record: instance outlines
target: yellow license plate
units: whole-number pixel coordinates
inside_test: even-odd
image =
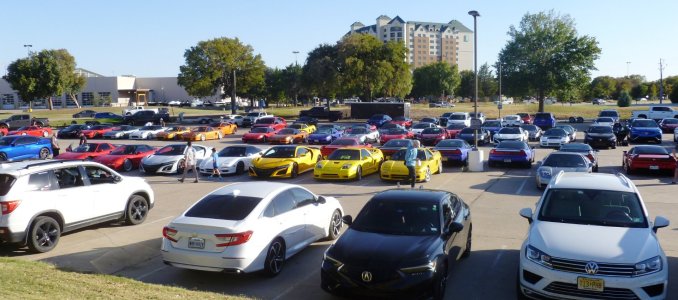
[[[581,277],[578,277],[577,280],[578,289],[582,290],[586,290],[599,292],[603,292],[604,290],[604,280],[602,279],[597,279]]]

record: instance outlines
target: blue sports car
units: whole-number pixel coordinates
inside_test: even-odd
[[[373,125],[377,127],[378,128],[387,123],[393,120],[390,116],[382,114],[376,114],[371,117],[371,118],[367,120],[367,124]]]
[[[498,131],[505,126],[501,120],[489,120],[484,122],[481,126],[481,128],[489,131],[492,136]]]
[[[630,131],[629,138],[632,142],[636,142],[644,140],[649,141],[653,141],[661,144],[662,140],[662,131],[658,124],[654,120],[650,119],[636,119],[631,122],[630,127]]]
[[[488,166],[493,167],[499,164],[519,164],[527,168],[531,167],[535,157],[535,152],[534,148],[529,146],[526,142],[518,141],[502,141],[490,151],[488,163]]]
[[[0,161],[13,161],[37,158],[42,159],[46,159],[52,154],[51,145],[51,140],[47,138],[40,138],[32,136],[20,136],[8,136],[0,138]]]
[[[433,149],[439,151],[441,154],[443,162],[456,163],[461,163],[464,165],[468,165],[468,153],[472,150],[472,146],[464,140],[458,139],[445,139],[437,143]]]
[[[343,131],[340,131],[334,128],[328,127],[323,127],[308,136],[308,143],[311,144],[330,144],[330,143],[343,135]]]

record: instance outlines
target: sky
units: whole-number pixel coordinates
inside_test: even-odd
[[[553,10],[558,13],[570,15],[574,20],[579,34],[595,37],[602,51],[591,77],[605,75],[620,77],[630,74],[644,75],[648,80],[659,80],[659,59],[665,60],[664,77],[678,74],[678,41],[675,37],[678,27],[674,20],[678,0],[653,0],[646,2],[618,0],[512,0],[453,0],[441,1],[361,0],[324,1],[312,0],[183,1],[167,0],[122,0],[110,1],[72,0],[50,1],[0,1],[0,75],[4,75],[8,64],[32,51],[65,48],[74,56],[79,67],[104,75],[133,75],[141,77],[175,77],[183,63],[185,50],[204,40],[220,37],[238,38],[261,55],[267,66],[282,68],[296,61],[302,65],[308,53],[322,43],[333,44],[349,31],[351,23],[359,21],[366,25],[374,24],[380,15],[399,16],[406,21],[424,21],[446,23],[454,19],[473,29],[473,18],[466,13],[476,9],[481,15],[478,19],[478,64],[493,64],[508,38],[507,33],[511,25],[517,26],[524,14]]]

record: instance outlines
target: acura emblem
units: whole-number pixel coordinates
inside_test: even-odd
[[[362,280],[365,282],[371,282],[373,277],[372,275],[373,274],[368,271],[363,271],[361,275]]]
[[[585,266],[585,270],[587,274],[593,275],[597,274],[599,268],[597,264],[594,262],[588,262]]]

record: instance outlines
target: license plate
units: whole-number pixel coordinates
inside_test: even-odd
[[[581,277],[577,277],[577,283],[578,289],[582,290],[586,290],[599,292],[603,292],[604,290],[604,280],[602,279],[597,279]]]
[[[511,159],[504,159],[503,161],[506,163],[510,163],[511,161]]]
[[[658,170],[659,168],[659,166],[650,166],[649,169],[652,170]]]
[[[200,238],[190,238],[188,242],[188,246],[189,248],[200,249],[204,249],[205,244],[205,240]]]

